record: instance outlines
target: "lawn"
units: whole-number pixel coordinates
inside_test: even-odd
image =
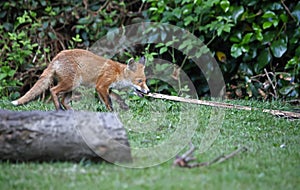
[[[107,163],[97,164],[86,161],[78,163],[66,162],[38,163],[18,163],[0,162],[0,189],[97,189],[231,189],[299,189],[300,183],[300,120],[294,120],[276,117],[260,111],[246,111],[230,109],[216,109],[209,107],[192,105],[160,100],[137,99],[132,97],[128,103],[132,109],[126,112],[120,111],[119,116],[127,131],[135,160],[135,168],[125,167]],[[200,168],[187,169],[172,166],[174,154],[183,153],[188,147],[189,140],[193,142],[197,149],[194,154],[198,162],[208,161],[222,154],[230,153],[239,147],[246,146],[248,150],[222,163]],[[287,110],[294,109],[291,105],[281,102],[238,101],[228,101],[231,103],[261,108]],[[12,107],[7,100],[1,100],[0,109],[21,110],[52,110],[55,106],[37,101],[32,102],[24,106]],[[105,109],[95,101],[91,103],[74,103],[75,109],[94,111],[101,111]],[[153,154],[152,148],[161,145],[166,145],[166,149],[160,149],[157,155]]]

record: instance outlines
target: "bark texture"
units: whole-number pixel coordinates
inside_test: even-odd
[[[99,113],[85,112],[63,111],[52,111],[48,112],[36,111],[17,112],[4,110],[0,110],[0,160],[21,161],[80,161],[85,159],[95,161],[101,161],[105,160],[112,163],[121,162],[130,162],[132,159],[126,132],[115,113]]]

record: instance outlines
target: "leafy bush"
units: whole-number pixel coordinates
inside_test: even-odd
[[[22,67],[26,63],[26,59],[34,55],[35,57],[39,56],[40,52],[35,50],[39,45],[36,43],[32,43],[30,38],[31,34],[35,29],[39,25],[30,25],[27,30],[18,30],[18,27],[22,25],[29,24],[33,21],[30,16],[35,16],[35,12],[29,12],[29,13],[25,11],[23,15],[17,18],[14,26],[10,32],[6,32],[5,29],[10,27],[10,25],[1,25],[0,27],[1,39],[0,43],[3,44],[2,51],[1,59],[0,76],[0,96],[8,96],[13,87],[23,84],[19,80],[15,79],[14,76],[17,70]],[[14,96],[18,96],[18,92],[11,95]]]
[[[167,22],[188,30],[201,39],[206,43],[212,52],[214,52],[222,70],[226,81],[228,85],[228,96],[233,97],[261,97],[265,99],[272,97],[276,98],[281,97],[299,97],[299,63],[300,54],[299,45],[300,33],[299,29],[300,15],[300,2],[279,2],[250,0],[239,2],[231,2],[227,0],[197,1],[187,0],[162,1],[148,0],[150,6],[148,10],[149,16],[152,21],[159,22]],[[163,46],[158,52],[164,53]]]
[[[75,48],[87,48],[110,30],[129,24],[144,21],[151,21],[165,23],[169,23],[188,30],[204,42],[214,54],[222,70],[227,86],[227,97],[249,98],[254,97],[265,99],[276,98],[299,98],[300,52],[299,42],[300,36],[299,26],[300,20],[300,3],[296,1],[284,1],[276,2],[265,0],[249,0],[232,2],[227,0],[177,0],[169,1],[165,0],[121,1],[114,0],[110,1],[60,1],[30,0],[25,2],[22,0],[0,1],[0,46],[2,50],[0,60],[0,96],[9,96],[14,97],[19,96],[18,92],[25,93],[37,79],[45,65],[62,49]],[[196,66],[178,50],[170,49],[167,45],[153,44],[148,47],[141,48],[148,57],[158,57],[175,63],[187,73],[195,84],[199,95],[203,96],[210,93],[204,77],[195,72]],[[175,93],[170,87],[158,81],[151,80],[152,87],[162,92]],[[181,48],[190,48],[193,44],[189,40],[182,43]],[[126,53],[133,55],[140,55],[142,51],[137,49],[137,52]]]
[[[83,1],[79,0],[71,1],[60,1],[30,0],[25,2],[22,0],[15,0],[11,1],[0,1],[0,9],[0,46],[2,50],[0,61],[0,96],[10,96],[14,98],[20,94],[16,93],[20,91],[24,94],[34,83],[47,63],[60,51],[64,49],[75,48],[87,48],[94,42],[107,33],[108,30],[118,27],[130,21],[132,15],[126,14],[131,9],[136,8],[132,5],[126,6],[118,1],[107,1],[104,5],[102,1]],[[22,89],[17,88],[23,83]]]

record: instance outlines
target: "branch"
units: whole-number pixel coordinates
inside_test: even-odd
[[[181,156],[177,156],[173,163],[174,166],[184,167],[189,168],[202,167],[206,166],[210,166],[216,163],[221,163],[233,157],[242,152],[248,151],[246,147],[241,147],[234,151],[226,155],[221,155],[217,157],[210,161],[206,162],[202,162],[198,163],[199,162],[190,163],[190,161],[194,161],[196,159],[192,156],[191,156],[195,150],[194,144],[193,146],[191,143],[191,148],[185,153]],[[190,156],[185,156],[188,155]]]
[[[291,13],[289,9],[285,4],[284,1],[286,0],[281,0],[281,3],[291,18],[296,22],[297,20],[296,19]]]
[[[275,98],[277,99],[278,98],[276,88],[271,79],[269,76],[269,75],[266,69],[264,67],[264,71],[266,74],[267,78],[271,85],[273,89]]]
[[[192,99],[175,96],[166,95],[157,93],[148,93],[150,94],[146,94],[146,96],[159,99],[165,99],[174,101],[190,103],[194,104],[203,105],[214,107],[225,108],[242,110],[253,111],[259,111],[259,109],[258,108],[254,108],[247,106],[236,105],[232,104],[219,102],[211,101],[200,100],[196,99]],[[289,118],[292,119],[300,119],[300,113],[287,111],[275,110],[267,109],[263,109],[262,112],[267,113],[269,113],[276,116]]]
[[[215,161],[219,163],[220,163],[225,161],[237,155],[238,153],[247,151],[248,149],[245,147],[242,147],[238,148],[238,149],[234,151],[229,154],[222,156]]]

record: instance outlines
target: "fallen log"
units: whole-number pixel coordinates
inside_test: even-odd
[[[0,110],[0,160],[8,160],[13,162],[18,161],[76,161],[89,160],[98,162],[105,160],[112,163],[121,162],[130,162],[132,159],[126,132],[115,113],[101,113],[66,111],[48,111],[50,112],[35,111],[17,112],[4,110]]]

